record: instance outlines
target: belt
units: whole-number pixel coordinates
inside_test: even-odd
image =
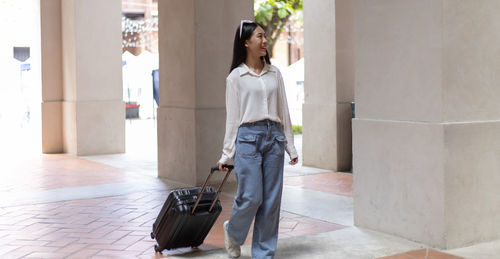
[[[250,122],[241,124],[241,126],[246,126],[244,127],[251,126],[270,126],[281,125],[279,124],[281,123],[270,120],[266,119],[267,120],[262,120],[254,122]]]

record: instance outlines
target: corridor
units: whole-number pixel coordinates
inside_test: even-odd
[[[186,185],[154,177],[155,159],[147,160],[138,157],[141,152],[117,155],[78,157],[64,154],[40,155],[33,152],[22,156],[18,153],[4,154],[0,187],[0,258],[158,258],[162,257],[183,258],[226,258],[223,242],[222,222],[229,217],[235,185],[229,183],[221,197],[223,212],[202,246],[197,249],[188,248],[164,251],[163,255],[153,253],[154,242],[150,237],[151,227],[170,190]],[[295,167],[286,166],[280,229],[280,237],[277,258],[379,258],[427,258],[460,258],[433,250],[427,250],[422,245],[387,235],[354,227],[352,217],[352,174],[331,172],[299,165]],[[243,248],[242,258],[249,258],[251,234]],[[301,135],[297,137],[297,146],[301,148]],[[134,167],[132,163],[140,165]]]

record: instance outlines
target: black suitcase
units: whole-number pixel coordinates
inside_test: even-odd
[[[210,178],[213,173],[218,170],[217,166],[212,167],[210,172],[202,188],[197,187],[175,190],[170,193],[159,214],[153,226],[153,230],[151,233],[151,238],[156,239],[157,245],[153,246],[155,251],[161,253],[164,249],[168,250],[183,247],[197,247],[202,244],[222,210],[219,198],[219,195],[223,186],[234,167],[231,165],[224,165],[228,170],[224,178],[216,192],[213,187],[207,185]]]

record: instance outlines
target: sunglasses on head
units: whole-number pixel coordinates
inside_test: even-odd
[[[240,25],[239,36],[241,39],[242,33],[242,27],[244,23],[254,23],[254,21],[248,20],[241,20]]]

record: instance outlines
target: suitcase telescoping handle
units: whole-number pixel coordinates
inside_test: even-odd
[[[229,169],[228,170],[223,180],[219,186],[217,190],[216,196],[214,198],[209,209],[210,213],[215,204],[218,198],[223,186],[234,167],[233,165],[229,165],[225,164],[221,167]],[[207,186],[207,184],[210,178],[214,172],[219,170],[219,166],[213,166],[211,169],[210,173],[207,178],[198,196],[192,209],[191,214],[193,214],[197,207],[200,201]]]

